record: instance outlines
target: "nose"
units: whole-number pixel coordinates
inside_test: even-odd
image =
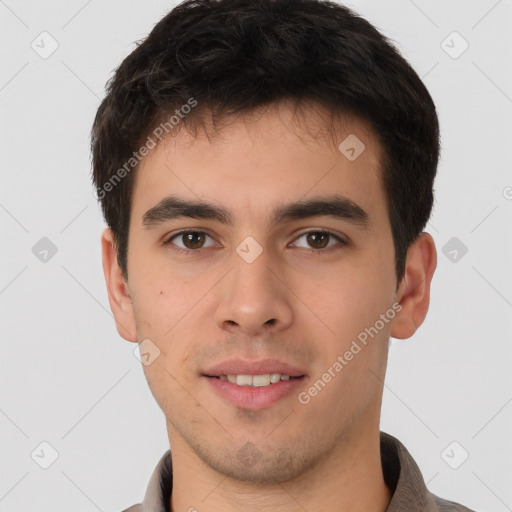
[[[293,320],[293,314],[292,305],[290,301],[293,296],[286,284],[284,276],[279,266],[264,249],[260,256],[255,260],[249,263],[235,252],[233,256],[233,268],[224,279],[219,290],[219,300],[215,313],[215,320],[220,328],[239,335],[254,336],[263,334],[270,329],[276,331],[285,329],[290,326]]]

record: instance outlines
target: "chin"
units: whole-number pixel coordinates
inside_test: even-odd
[[[215,456],[210,445],[206,451],[195,450],[197,455],[209,466],[217,472],[237,481],[264,485],[282,483],[292,480],[309,471],[323,458],[323,454],[306,443],[302,442],[299,448],[288,445],[282,447],[269,445],[268,441],[264,448],[259,443],[248,441],[235,451],[227,453],[224,446],[219,452],[222,456]]]

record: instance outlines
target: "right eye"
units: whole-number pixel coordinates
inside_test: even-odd
[[[173,245],[177,247],[176,251],[182,253],[191,253],[196,252],[200,249],[205,248],[204,243],[206,237],[211,238],[208,234],[202,231],[194,230],[184,230],[174,234],[165,241],[163,245]],[[177,244],[171,241],[177,238],[181,241],[182,245]]]

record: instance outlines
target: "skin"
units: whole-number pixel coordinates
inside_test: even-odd
[[[261,115],[239,117],[223,127],[214,138],[201,131],[194,136],[184,129],[149,153],[137,171],[133,193],[128,250],[128,281],[124,280],[117,262],[114,238],[109,228],[102,235],[103,264],[109,300],[120,336],[134,343],[148,338],[160,349],[160,356],[143,368],[153,396],[165,414],[173,464],[172,511],[248,511],[385,511],[393,494],[384,483],[380,458],[379,423],[389,338],[405,339],[413,335],[428,313],[431,280],[437,263],[435,243],[429,233],[422,233],[408,251],[405,276],[397,287],[394,265],[394,249],[380,169],[381,148],[365,121],[346,117],[331,140],[317,135],[328,133],[319,107],[305,110],[305,124],[294,123],[292,106],[283,101]],[[380,316],[399,302],[401,309],[307,405],[299,403],[295,392],[262,411],[238,409],[216,394],[202,375],[212,365],[234,357],[257,360],[275,357],[303,369],[307,376],[300,391],[307,391],[349,347],[358,334],[374,324]],[[365,230],[344,220],[320,216],[273,225],[267,218],[277,205],[314,197],[329,197],[336,192],[349,198],[367,211],[373,228]],[[232,228],[217,221],[182,218],[149,228],[142,227],[142,215],[169,194],[224,206],[232,212],[235,222]],[[355,161],[349,161],[336,147],[349,134],[355,134],[367,147]],[[250,265],[235,250],[250,235],[264,250]],[[331,232],[350,242],[345,246],[332,236],[322,243],[297,231]],[[179,236],[164,244],[174,234],[191,227],[207,234],[191,243]],[[243,448],[257,454],[254,465],[237,456]],[[177,247],[191,251],[189,255],[176,252]]]

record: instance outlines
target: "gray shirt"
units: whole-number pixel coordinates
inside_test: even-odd
[[[381,455],[384,478],[386,483],[393,491],[393,495],[386,512],[475,512],[459,504],[442,499],[428,491],[418,466],[403,444],[397,439],[386,433],[380,432],[381,446]],[[172,487],[172,468],[171,453],[169,449],[161,458],[152,474],[142,503],[131,506],[122,512],[170,512],[169,506]]]

